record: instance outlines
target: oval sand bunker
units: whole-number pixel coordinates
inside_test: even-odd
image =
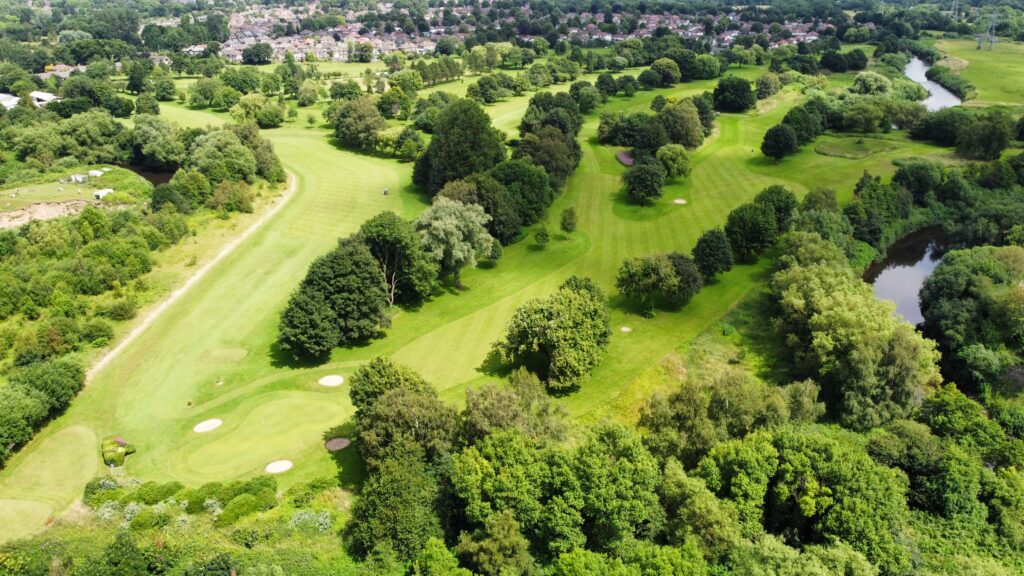
[[[280,460],[269,463],[265,468],[266,473],[276,474],[282,473],[291,469],[293,465],[291,461],[285,460]]]
[[[328,451],[332,452],[339,451],[346,448],[350,445],[350,439],[342,437],[338,437],[336,438],[332,438],[325,442],[325,447]]]
[[[196,424],[193,428],[194,433],[203,433],[211,431],[221,426],[223,422],[221,419],[210,419]]]
[[[687,201],[684,199],[676,199],[675,198],[674,203],[678,205],[683,205],[687,204]]]
[[[619,330],[623,333],[628,333],[632,332],[632,328],[631,328],[627,326],[622,326]]]
[[[344,381],[344,377],[340,375],[329,375],[323,377],[319,379],[318,383],[323,386],[329,387],[333,387],[340,386]]]

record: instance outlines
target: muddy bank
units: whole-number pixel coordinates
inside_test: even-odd
[[[63,202],[43,202],[30,205],[24,208],[0,213],[0,229],[7,229],[16,228],[35,220],[47,220],[67,216],[77,215],[89,205],[110,209],[124,209],[128,205],[110,205],[97,201],[74,200]]]

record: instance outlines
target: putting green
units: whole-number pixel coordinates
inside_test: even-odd
[[[169,469],[167,478],[221,478],[237,476],[240,470],[257,473],[269,462],[279,457],[291,457],[310,445],[320,443],[324,431],[335,424],[335,416],[340,410],[339,403],[326,396],[311,397],[301,392],[282,391],[263,394],[244,403],[234,413],[244,415],[240,422],[223,425],[217,434],[183,442],[172,448],[172,452],[163,456],[171,456],[172,461],[184,463],[184,469]]]
[[[276,215],[208,273],[96,375],[65,415],[54,421],[0,473],[0,516],[27,509],[27,517],[0,535],[0,540],[27,535],[41,528],[40,506],[60,512],[80,496],[83,484],[100,470],[98,440],[109,433],[124,436],[139,449],[128,461],[127,474],[146,480],[177,480],[190,485],[260,474],[269,462],[288,458],[295,467],[278,478],[282,487],[317,476],[339,473],[323,444],[329,430],[350,421],[352,410],[345,388],[327,388],[316,383],[325,374],[346,374],[375,355],[388,355],[413,367],[434,383],[445,398],[461,402],[465,387],[496,379],[482,370],[491,342],[499,338],[514,309],[527,299],[552,292],[570,273],[591,276],[612,295],[612,324],[632,327],[632,333],[615,332],[604,360],[580,391],[560,400],[575,418],[632,420],[657,381],[643,374],[685,346],[767,276],[767,262],[738,267],[708,286],[681,311],[642,318],[614,292],[614,277],[623,257],[670,251],[688,251],[705,228],[722,224],[728,212],[769,184],[782,183],[801,193],[817,185],[837,185],[845,196],[862,170],[891,173],[893,157],[933,154],[936,149],[894,138],[897,148],[859,161],[816,155],[810,146],[776,166],[757,152],[763,133],[801,99],[791,88],[761,105],[760,113],[720,116],[718,134],[692,156],[692,176],[666,186],[665,195],[653,208],[628,206],[618,184],[623,168],[614,161],[614,150],[596,144],[597,114],[589,115],[580,138],[583,150],[582,164],[548,214],[554,239],[542,250],[528,239],[509,247],[495,270],[467,270],[464,291],[447,290],[416,311],[397,311],[387,337],[358,348],[336,350],[326,366],[294,367],[274,348],[279,314],[312,260],[370,217],[386,209],[411,218],[428,204],[410,185],[411,165],[334,148],[322,127],[308,128],[298,122],[265,132],[296,179],[297,190]],[[607,110],[647,110],[655,94],[683,96],[710,89],[714,82],[701,82],[609,101]],[[200,126],[220,122],[224,116],[166,105],[162,115],[183,125]],[[529,100],[525,95],[489,108],[503,129],[514,129]],[[578,230],[567,237],[556,230],[559,211],[571,205],[577,212]],[[192,432],[194,424],[214,417],[224,420],[223,426],[205,435]],[[765,69],[748,67],[733,72],[753,79]],[[687,198],[687,206],[674,205],[673,198]]]

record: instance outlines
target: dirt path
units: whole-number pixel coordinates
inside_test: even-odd
[[[92,366],[88,371],[86,377],[86,384],[115,357],[138,337],[162,314],[184,295],[194,285],[231,253],[242,243],[269,221],[287,202],[293,195],[297,186],[297,181],[294,175],[288,174],[288,186],[282,195],[277,199],[272,207],[262,215],[241,234],[223,246],[216,255],[197,270],[181,285],[155,307],[145,313],[141,320],[112,348],[106,351]]]

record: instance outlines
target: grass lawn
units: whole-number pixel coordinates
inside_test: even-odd
[[[92,200],[95,187],[87,184],[67,184],[54,181],[29,184],[22,184],[0,191],[0,211],[18,210],[32,204],[46,202],[60,202],[76,200]]]
[[[93,200],[93,192],[98,189],[111,188],[118,192],[122,192],[133,198],[141,199],[148,197],[152,186],[142,178],[129,170],[113,166],[103,165],[90,165],[60,172],[48,173],[32,182],[12,185],[0,191],[0,212],[20,209],[32,204],[44,202],[59,202],[77,200]],[[85,183],[74,184],[69,182],[61,183],[60,179],[66,179],[70,174],[79,173],[84,174],[90,170],[106,168],[110,169],[99,178],[91,178]]]
[[[259,474],[270,460],[291,459],[296,468],[278,478],[283,487],[316,476],[337,474],[340,462],[342,484],[349,487],[362,476],[352,448],[334,461],[321,446],[325,436],[351,434],[347,387],[323,388],[316,381],[326,374],[350,375],[357,366],[380,354],[411,366],[435,384],[445,398],[460,402],[467,387],[498,378],[486,361],[491,342],[499,338],[514,309],[525,300],[550,293],[570,274],[590,275],[611,294],[613,338],[605,358],[581,390],[559,400],[579,422],[609,419],[631,421],[654,387],[664,383],[652,371],[679,352],[768,276],[768,261],[738,267],[710,285],[682,310],[644,318],[613,292],[615,274],[623,258],[659,252],[688,251],[706,228],[722,225],[728,212],[769,184],[786,184],[801,194],[816,186],[834,186],[846,197],[863,170],[886,175],[894,158],[932,154],[938,150],[893,136],[894,148],[859,160],[817,154],[811,146],[775,165],[757,151],[764,133],[801,99],[790,87],[749,114],[721,115],[717,132],[692,157],[693,174],[666,187],[665,196],[650,208],[628,206],[618,184],[623,168],[613,158],[615,150],[596,144],[598,114],[588,117],[581,135],[583,162],[548,214],[553,240],[541,250],[529,239],[508,247],[497,268],[466,271],[463,290],[448,289],[418,310],[397,310],[387,336],[364,347],[336,350],[327,364],[315,367],[290,364],[274,347],[279,314],[312,260],[382,209],[413,217],[428,204],[411,184],[411,165],[335,148],[323,126],[309,128],[301,120],[267,132],[286,166],[297,178],[298,190],[272,221],[247,240],[102,370],[64,415],[50,424],[0,472],[0,524],[9,527],[0,540],[30,534],[77,499],[85,482],[100,471],[99,438],[119,433],[139,448],[127,464],[127,474],[144,479],[177,480],[189,485]],[[711,80],[609,101],[609,110],[647,110],[655,94],[685,96],[713,88]],[[488,107],[498,127],[513,132],[529,100],[527,95]],[[204,126],[226,117],[165,104],[161,114],[183,125]],[[558,213],[570,205],[577,211],[578,230],[567,238],[557,231]],[[194,424],[213,417],[225,421],[222,427],[202,435],[191,432]],[[747,67],[730,72],[754,79],[765,68]]]
[[[1024,106],[1024,43],[1014,42],[1001,38],[990,51],[986,48],[978,51],[976,40],[938,40],[934,45],[948,56],[940,63],[956,70],[977,88],[977,98],[966,103],[970,105],[988,105],[999,104],[1013,106]]]
[[[856,49],[860,49],[870,58],[873,54],[876,46],[869,44],[849,44],[845,43],[840,46],[839,52],[844,54],[852,51]]]
[[[895,150],[898,146],[894,143],[884,139],[864,138],[856,136],[841,137],[825,135],[817,140],[814,145],[814,151],[820,155],[851,159],[863,159],[873,154]]]

